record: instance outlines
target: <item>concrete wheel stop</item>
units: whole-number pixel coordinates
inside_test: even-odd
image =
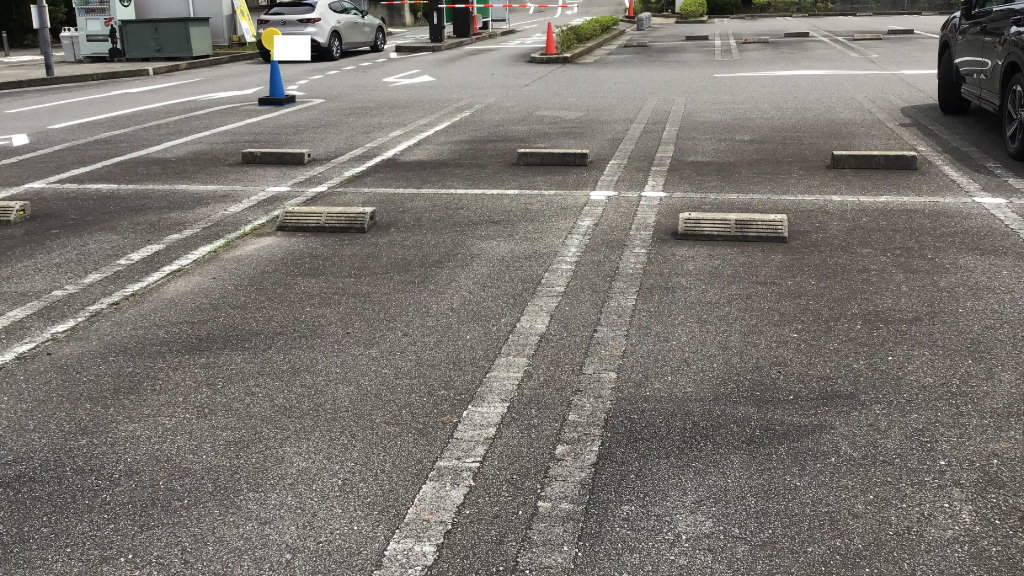
[[[673,237],[682,240],[716,240],[735,241],[788,242],[788,218],[785,214],[731,213],[685,212],[679,215],[678,228]]]
[[[887,170],[918,170],[918,156],[915,152],[897,151],[833,151],[831,159],[833,169],[864,169]]]
[[[591,160],[590,150],[546,149],[519,149],[517,153],[516,164],[520,166],[588,166]]]
[[[0,201],[0,225],[14,225],[24,221],[31,216],[31,206],[29,201]]]
[[[288,165],[306,165],[312,160],[311,151],[303,149],[249,149],[242,152],[242,163],[247,164]]]
[[[277,231],[306,232],[355,232],[364,233],[369,231],[377,224],[376,208],[370,207],[288,207],[281,211],[276,227]]]

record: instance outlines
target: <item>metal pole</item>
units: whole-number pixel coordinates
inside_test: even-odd
[[[38,32],[39,47],[44,60],[45,69],[47,78],[55,75],[53,64],[53,60],[49,21],[47,7],[45,0],[37,0],[36,6],[38,21],[40,25]]]
[[[5,57],[10,57],[10,51],[8,41],[7,32],[2,30],[2,39]]]
[[[195,17],[193,0],[189,0],[188,3],[189,7],[190,17]]]

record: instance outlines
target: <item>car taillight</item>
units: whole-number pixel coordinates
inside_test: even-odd
[[[262,25],[269,24],[270,21],[266,19],[258,19],[257,22],[258,25]]]
[[[306,18],[302,19],[298,19],[297,22],[305,24],[313,24],[317,23],[321,21],[321,18]]]

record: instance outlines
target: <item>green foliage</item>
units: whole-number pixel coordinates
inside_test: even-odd
[[[701,18],[707,15],[708,11],[706,0],[684,0],[680,6],[678,15],[679,19],[688,20]]]
[[[35,0],[19,0],[17,1],[0,1],[0,27],[7,31],[12,46],[39,46],[36,34],[32,27],[32,19],[31,12],[34,8]],[[55,38],[59,35],[62,27],[69,26],[75,26],[75,17],[72,0],[49,0],[48,9],[51,35]]]
[[[650,12],[653,14],[661,13],[666,11],[666,0],[634,0],[634,16],[646,12]],[[626,13],[629,8],[624,8],[622,12]]]
[[[707,0],[707,10],[708,14],[719,15],[728,15],[735,14],[741,5],[741,0]]]
[[[620,21],[618,16],[602,16],[588,19],[582,23],[573,25],[563,25],[557,27],[557,35],[560,41],[559,46],[560,51],[566,51],[575,49],[617,27]]]
[[[833,4],[828,0],[752,0],[752,6],[756,12],[787,13],[797,13],[824,12],[831,9]]]

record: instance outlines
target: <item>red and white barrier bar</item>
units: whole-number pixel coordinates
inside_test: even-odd
[[[438,7],[449,8],[495,8],[499,7],[506,8],[516,7],[521,8],[572,8],[578,6],[578,4],[534,4],[528,3],[526,4],[438,4]],[[403,0],[401,1],[391,1],[379,2],[380,4],[389,5],[414,4],[427,4],[431,2],[423,0]]]

